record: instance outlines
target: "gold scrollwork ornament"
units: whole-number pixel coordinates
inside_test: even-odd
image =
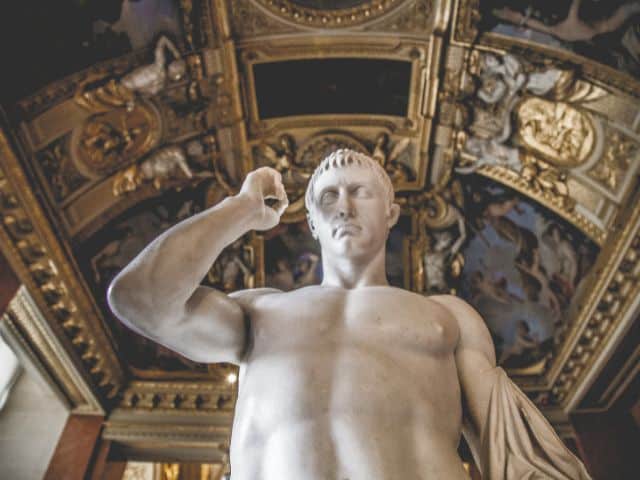
[[[564,167],[575,167],[586,161],[593,150],[596,139],[596,134],[593,124],[586,114],[564,102],[551,102],[541,98],[531,97],[523,101],[517,109],[518,133],[523,146],[540,155],[553,164]]]

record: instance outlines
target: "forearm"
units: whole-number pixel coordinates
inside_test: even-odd
[[[144,249],[113,281],[109,291],[109,302],[116,313],[130,322],[137,311],[143,313],[143,317],[150,319],[160,317],[179,317],[180,311],[186,307],[188,301],[222,250],[250,229],[256,212],[255,205],[244,196],[235,196],[224,200],[219,204],[181,222],[162,234]]]

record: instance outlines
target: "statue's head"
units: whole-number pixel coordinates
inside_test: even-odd
[[[175,81],[179,81],[185,76],[186,72],[186,62],[182,59],[178,59],[170,62],[167,69],[167,73],[170,80]]]
[[[318,239],[324,254],[353,257],[373,256],[384,246],[390,229],[397,221],[401,208],[394,202],[394,192],[391,180],[380,164],[368,156],[350,149],[340,149],[327,156],[316,169],[309,181],[305,197],[305,203],[308,213],[308,221],[314,238]]]

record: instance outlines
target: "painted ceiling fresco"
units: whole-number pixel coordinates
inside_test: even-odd
[[[595,244],[561,218],[519,194],[494,182],[478,177],[467,178],[464,184],[466,199],[465,215],[468,227],[469,237],[462,251],[465,261],[462,277],[461,293],[484,317],[496,343],[498,363],[508,368],[522,371],[545,362],[566,333],[568,319],[574,315],[576,302],[582,294],[583,281],[593,264],[599,250]]]
[[[565,0],[550,2],[542,0],[531,0],[519,2],[504,0],[481,0],[482,21],[481,28],[484,30],[568,51],[585,56],[636,77],[640,76],[640,5],[637,1],[623,0],[602,1],[592,0]]]

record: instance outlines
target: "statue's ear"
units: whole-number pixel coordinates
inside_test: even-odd
[[[306,215],[308,225],[312,235],[315,240],[318,240],[318,237],[312,217],[309,211]]]
[[[388,228],[391,229],[397,222],[399,218],[401,211],[401,210],[400,206],[396,203],[392,203],[392,204],[389,209],[387,223],[388,221]]]

